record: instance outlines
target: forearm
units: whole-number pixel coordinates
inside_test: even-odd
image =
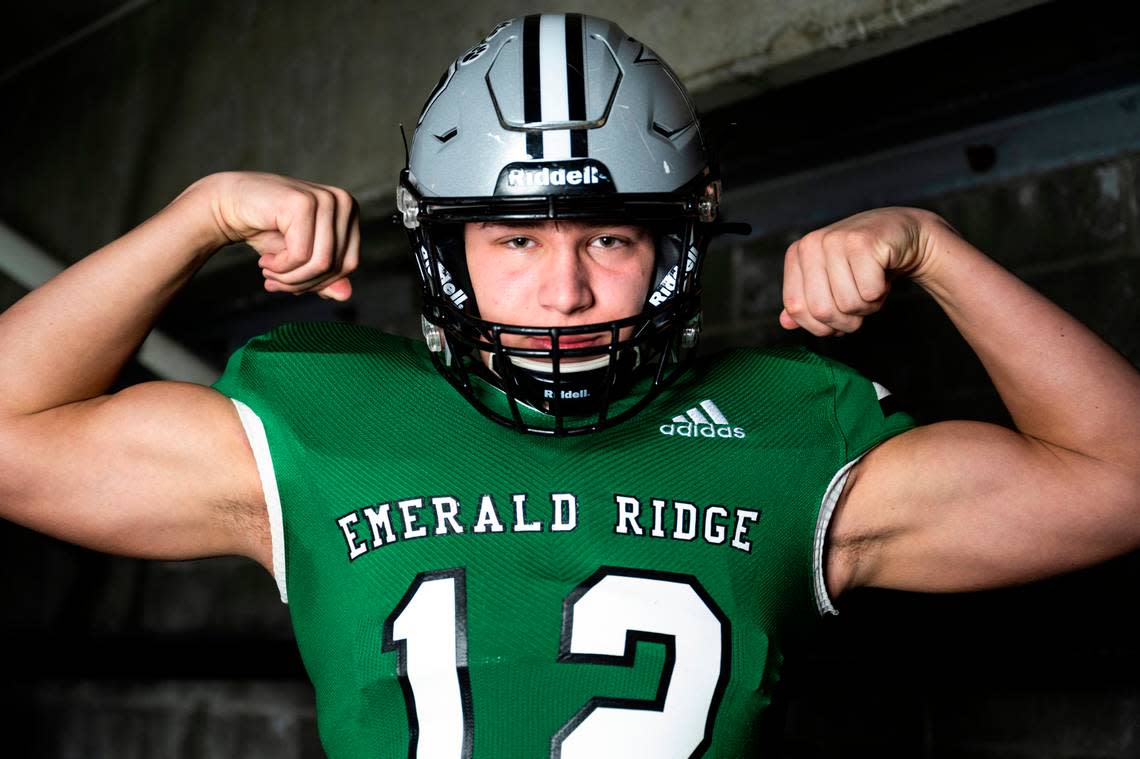
[[[913,278],[936,300],[980,358],[1020,432],[1028,436],[1105,462],[1137,465],[1135,443],[1140,436],[1140,375],[1129,363],[1081,323],[960,238],[936,216],[924,223],[928,256]]]
[[[30,414],[102,394],[144,338],[168,301],[225,240],[215,219],[210,190],[213,177],[195,184],[163,210],[135,229],[78,262],[0,314],[0,355],[5,370],[0,375],[0,416]]]

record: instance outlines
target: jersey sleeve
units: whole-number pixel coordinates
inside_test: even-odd
[[[825,364],[832,377],[834,422],[843,447],[842,455],[843,463],[831,480],[821,502],[813,543],[813,576],[817,610],[824,615],[838,614],[827,592],[824,571],[825,543],[828,527],[852,466],[867,452],[882,442],[915,426],[914,420],[906,413],[895,410],[894,397],[885,387],[864,377],[840,363],[825,359]]]
[[[907,414],[896,410],[893,395],[882,385],[867,379],[848,367],[833,361],[826,361],[833,378],[835,422],[844,442],[846,458],[850,461],[856,460],[876,445],[914,426],[914,420]]]
[[[288,598],[285,577],[284,528],[280,494],[265,420],[271,416],[273,404],[273,384],[269,379],[262,358],[262,351],[274,344],[273,332],[252,339],[231,355],[222,374],[212,387],[231,399],[237,412],[255,459],[266,504],[272,549],[273,574],[282,602],[287,602]]]
[[[311,482],[310,461],[344,444],[335,432],[350,427],[359,407],[362,385],[372,386],[368,392],[376,393],[391,381],[387,367],[399,364],[409,371],[435,374],[426,351],[410,350],[411,341],[368,328],[337,322],[301,322],[284,324],[263,335],[254,337],[232,354],[221,377],[212,386],[233,401],[256,461],[267,506],[270,529],[274,575],[283,601],[288,600],[286,572],[297,543],[297,530],[304,530],[304,518],[298,519],[297,504],[305,502]]]

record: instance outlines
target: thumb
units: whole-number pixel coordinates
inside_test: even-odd
[[[799,328],[799,324],[795,322],[785,309],[780,312],[779,321],[780,325],[786,329],[793,330]]]
[[[318,291],[319,296],[342,302],[348,300],[352,294],[352,286],[350,282],[347,278],[341,278],[331,283]]]

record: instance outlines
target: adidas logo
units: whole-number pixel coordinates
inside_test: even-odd
[[[746,434],[743,428],[732,426],[724,415],[710,398],[702,401],[695,407],[689,409],[683,414],[675,416],[670,423],[664,424],[659,427],[662,434],[671,436],[717,438],[745,438]]]

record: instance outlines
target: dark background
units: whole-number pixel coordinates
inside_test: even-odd
[[[705,113],[705,125],[720,145],[729,214],[754,224],[752,237],[719,242],[707,268],[707,347],[798,342],[846,362],[891,388],[920,422],[961,418],[1009,422],[979,363],[934,304],[914,287],[900,282],[884,311],[857,334],[832,341],[778,328],[780,262],[786,245],[815,226],[877,204],[915,204],[940,212],[966,237],[1094,329],[1136,365],[1140,356],[1140,44],[1125,3],[1053,1],[892,53],[778,87]],[[319,757],[308,687],[271,579],[245,561],[226,559],[186,563],[143,562],[102,556],[2,523],[0,532],[0,755],[17,757]],[[790,646],[782,694],[769,719],[772,754],[787,757],[1024,757],[1140,758],[1140,626],[1132,611],[1140,578],[1140,555],[1134,553],[1098,567],[1022,588],[939,597],[862,590],[842,599],[840,617],[823,621],[817,637]],[[159,326],[216,367],[243,340],[282,319],[343,318],[414,333],[416,292],[399,231],[389,226],[382,201],[365,206],[365,235],[370,255],[358,278],[358,302],[345,306],[265,295],[253,265],[204,272],[177,300]],[[33,239],[61,239],[11,193],[0,193],[0,217]],[[0,277],[0,305],[13,301],[20,289]],[[124,373],[123,384],[153,376],[135,364]]]

